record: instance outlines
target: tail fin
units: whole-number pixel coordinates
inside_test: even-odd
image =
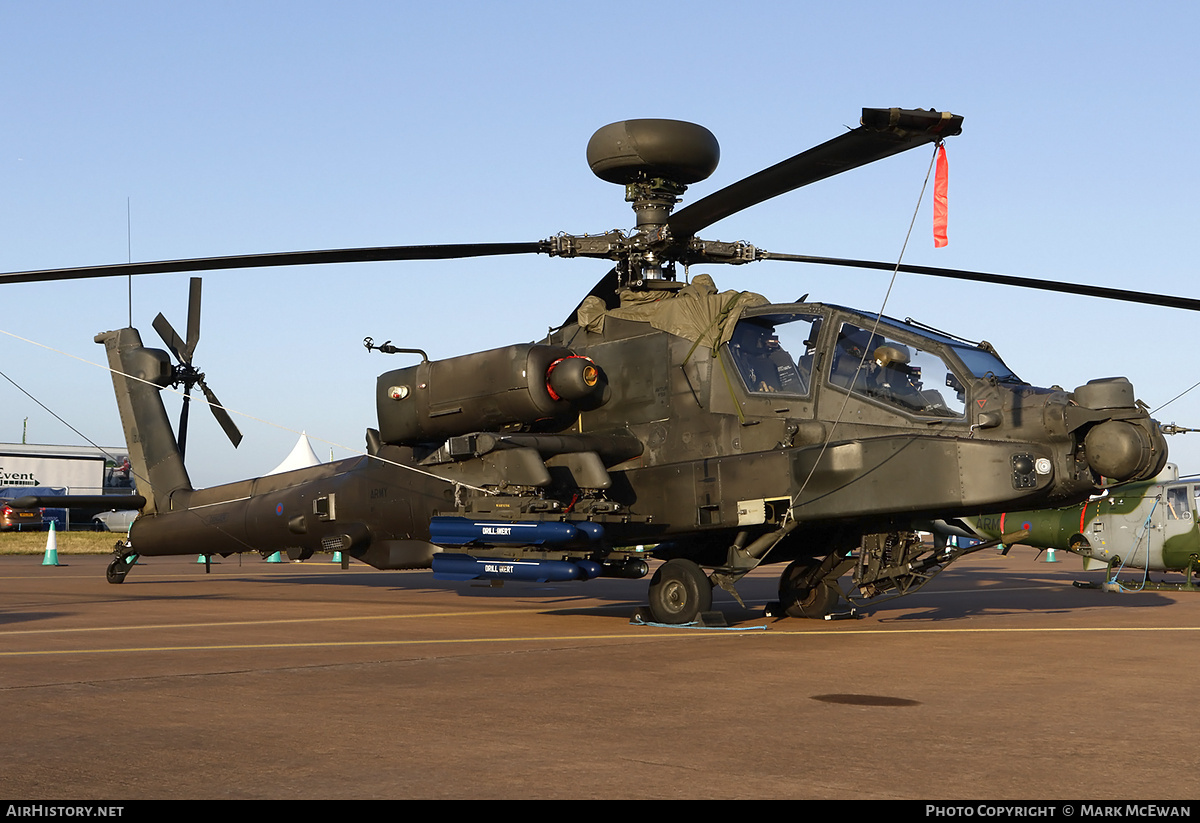
[[[192,487],[161,397],[161,389],[172,382],[172,367],[166,351],[144,348],[138,331],[132,327],[98,334],[94,341],[105,346],[108,355],[120,416],[139,493],[148,500],[143,512],[148,514],[171,510],[170,497],[178,491],[190,491]]]

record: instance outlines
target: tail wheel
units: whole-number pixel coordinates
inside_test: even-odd
[[[808,579],[811,573],[820,562],[809,559],[795,560],[786,568],[780,579],[779,600],[787,616],[799,618],[823,618],[832,612],[838,601],[840,593],[833,580],[825,579],[812,583]]]
[[[106,575],[107,582],[114,584],[118,584],[123,583],[127,574],[130,569],[130,565],[122,558],[118,557],[111,562],[107,568]]]
[[[118,541],[114,551],[117,555],[107,567],[106,574],[107,583],[115,584],[123,583],[125,578],[136,559],[136,554],[129,550],[125,543]]]
[[[655,572],[649,586],[649,606],[651,614],[657,622],[672,624],[685,624],[695,622],[700,613],[712,609],[712,583],[700,567],[691,560],[677,558],[668,561]]]

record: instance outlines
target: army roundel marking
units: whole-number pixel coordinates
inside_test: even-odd
[[[283,507],[282,503],[278,503],[276,507],[276,514],[277,516],[282,515],[283,511]]]

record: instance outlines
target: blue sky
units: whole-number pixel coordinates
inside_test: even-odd
[[[950,246],[933,250],[928,192],[904,261],[1198,296],[1192,253],[1200,164],[1195,160],[1198,12],[1181,3],[643,3],[89,2],[1,3],[0,270],[349,246],[521,241],[632,226],[621,190],[592,176],[583,157],[588,137],[603,124],[633,117],[673,117],[704,124],[722,143],[721,167],[687,193],[687,203],[854,126],[862,106],[946,109],[965,116],[963,135],[950,139]],[[364,351],[365,335],[446,357],[538,338],[563,318],[607,268],[602,262],[531,257],[205,273],[203,334],[195,359],[247,437],[236,452],[202,409],[192,416],[189,463],[194,482],[205,485],[263,473],[281,460],[304,429],[323,458],[357,449],[374,420],[374,376],[408,362]],[[904,277],[884,310],[992,343],[1014,371],[1032,383],[1073,388],[1093,378],[1126,374],[1143,400],[1155,408],[1198,381],[1190,353],[1191,314],[1090,299]],[[129,323],[128,283],[118,280],[4,286],[0,369],[96,443],[117,444],[123,440],[107,374],[67,355],[99,362],[94,333]],[[775,199],[712,226],[702,234],[784,252],[894,260],[900,252],[931,156],[921,149]],[[719,287],[758,291],[777,301],[810,298],[876,310],[888,285],[886,274],[762,263],[742,268],[709,268]],[[79,443],[79,436],[0,380],[0,441],[19,442],[26,417],[30,443]],[[133,280],[133,323],[157,344],[149,323],[160,310],[182,331],[186,320],[187,276],[162,274]],[[1159,419],[1200,427],[1199,388],[1160,412]],[[1184,471],[1200,471],[1200,434],[1169,441]]]

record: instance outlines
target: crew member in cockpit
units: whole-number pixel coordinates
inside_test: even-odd
[[[807,385],[788,352],[782,346],[773,328],[744,323],[738,325],[730,342],[730,347],[746,387],[753,392],[784,392],[798,394],[806,393]]]
[[[914,385],[912,370],[909,365],[910,356],[905,348],[890,342],[875,349],[873,356],[873,365],[872,376],[874,385],[880,395],[912,408],[920,408],[924,406],[919,385]]]
[[[767,357],[775,369],[779,386],[779,391],[796,394],[805,394],[807,390],[807,381],[794,362],[790,353],[783,348],[776,332],[770,331],[766,339]]]

